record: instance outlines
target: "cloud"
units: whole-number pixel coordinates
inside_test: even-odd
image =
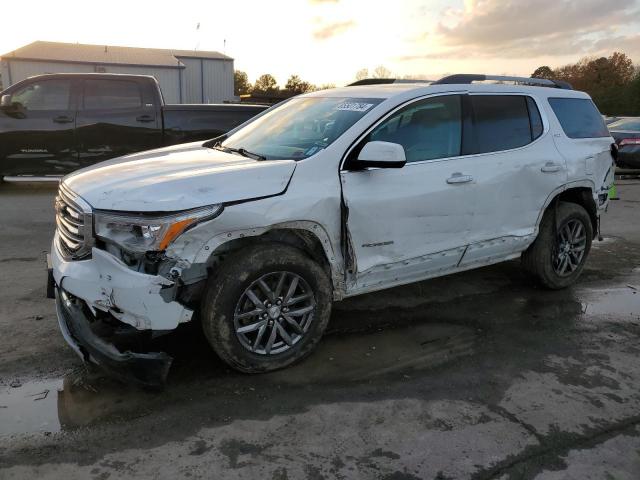
[[[621,27],[640,25],[640,12],[638,0],[617,0],[614,7],[610,0],[540,0],[525,2],[518,0],[465,0],[464,8],[447,8],[441,12],[440,18],[431,35],[431,51],[424,54],[406,55],[399,60],[437,59],[478,57],[523,58],[542,56],[593,55],[614,50],[622,50],[633,56],[640,52],[640,47],[634,43],[638,38],[637,34],[627,36],[618,34]]]
[[[594,49],[598,52],[602,52],[621,51],[625,53],[629,56],[636,59],[640,58],[640,34],[633,34],[633,35],[609,37],[594,42]]]
[[[533,40],[562,32],[572,34],[605,28],[623,23],[626,15],[637,5],[635,0],[617,0],[613,9],[610,0],[582,0],[578,3],[574,0],[538,0],[534,2],[524,2],[517,0],[468,0],[462,10],[445,12],[448,18],[438,24],[437,33],[443,36],[448,45],[490,45],[521,40]],[[626,23],[636,20],[628,17]]]
[[[355,23],[352,19],[347,21],[337,22],[335,23],[323,25],[314,30],[313,35],[315,39],[320,40],[325,40],[341,34],[354,27]]]

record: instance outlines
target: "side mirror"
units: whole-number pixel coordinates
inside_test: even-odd
[[[3,108],[8,108],[12,106],[12,98],[10,94],[5,94],[0,97],[0,107]]]
[[[378,168],[402,168],[406,163],[406,158],[404,149],[402,145],[395,143],[380,141],[371,141],[366,144],[360,152],[357,159],[350,164],[354,167],[359,168],[375,167]]]

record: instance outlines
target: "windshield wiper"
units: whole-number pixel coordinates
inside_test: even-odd
[[[254,159],[260,161],[266,160],[265,156],[255,153],[249,151],[243,148],[238,148],[226,147],[219,144],[215,144],[210,148],[213,148],[225,152],[237,153],[245,157]]]

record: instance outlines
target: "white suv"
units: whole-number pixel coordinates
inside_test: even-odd
[[[153,335],[175,329],[198,313],[205,334],[217,355],[234,368],[246,372],[260,372],[285,367],[309,354],[318,343],[330,317],[331,301],[521,257],[524,267],[544,286],[555,289],[573,284],[582,271],[613,181],[612,140],[600,114],[588,95],[547,80],[458,75],[429,84],[410,83],[352,86],[301,95],[271,109],[222,138],[140,153],[106,162],[69,175],[62,181],[56,202],[57,228],[51,252],[50,292],[56,292],[58,317],[64,337],[83,358],[103,365],[113,373],[151,385],[163,381],[172,359],[164,353],[144,353],[119,345],[117,335],[104,336],[105,329],[116,333],[128,330]]]

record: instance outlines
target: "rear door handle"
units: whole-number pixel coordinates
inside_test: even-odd
[[[74,120],[74,118],[64,115],[60,115],[62,116],[54,117],[53,120],[54,122],[62,124],[68,123],[72,123]]]
[[[473,177],[468,175],[464,175],[459,172],[455,172],[457,173],[453,173],[451,177],[450,177],[445,181],[449,184],[459,184],[468,183],[473,181]]]
[[[155,116],[150,115],[146,114],[144,114],[137,117],[136,118],[137,121],[140,122],[146,123],[155,121]]]
[[[546,173],[552,173],[560,171],[562,169],[561,165],[552,162],[548,162],[541,168],[541,172]]]

